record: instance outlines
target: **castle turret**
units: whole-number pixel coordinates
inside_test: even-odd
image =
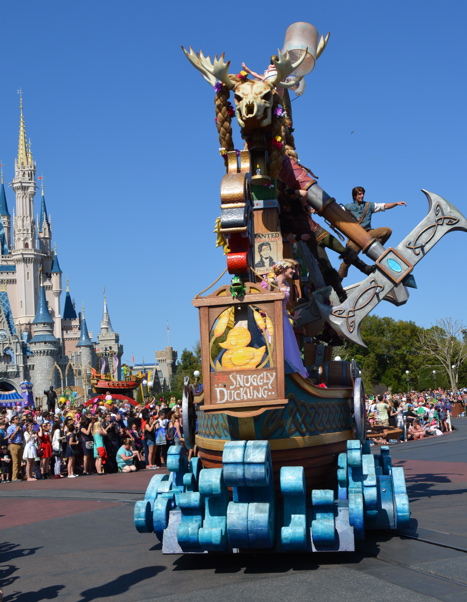
[[[6,255],[9,253],[11,234],[11,217],[9,212],[4,184],[4,180],[3,169],[0,173],[1,184],[0,182],[0,218],[1,222],[0,237],[0,249],[2,255]]]
[[[52,232],[49,215],[48,215],[46,206],[44,190],[44,185],[42,181],[41,186],[41,208],[39,217],[38,228],[39,249],[43,254],[47,255],[51,253],[51,246]]]
[[[62,319],[62,333],[64,349],[64,354],[69,356],[75,352],[80,336],[80,321],[77,315],[70,293],[68,280],[67,278],[66,287],[66,292],[65,301]]]
[[[22,94],[20,100],[20,121],[18,151],[18,155],[15,161],[15,176],[11,184],[16,195],[16,210],[14,218],[14,237],[12,253],[13,260],[16,265],[16,274],[18,295],[16,301],[16,322],[22,330],[28,330],[30,325],[34,318],[37,304],[39,285],[39,266],[43,255],[36,248],[36,227],[34,218],[33,203],[36,190],[35,175],[36,169],[31,150],[26,141],[26,133],[23,112]]]
[[[32,324],[33,332],[33,337],[29,342],[29,346],[34,355],[33,361],[34,367],[34,381],[35,395],[42,396],[44,391],[51,385],[55,387],[59,384],[53,381],[56,373],[53,369],[54,365],[59,353],[60,343],[57,337],[53,334],[54,326],[54,322],[47,305],[44,286],[41,283],[37,310]]]
[[[52,291],[54,298],[53,305],[55,317],[54,334],[57,338],[61,339],[62,333],[62,320],[60,306],[60,299],[62,291],[62,272],[59,263],[55,247],[54,254],[54,258],[52,264],[50,277],[52,285]]]
[[[114,379],[120,380],[121,376],[121,358],[123,354],[123,347],[119,341],[119,335],[114,331],[111,323],[106,300],[105,291],[104,294],[104,309],[102,322],[100,331],[98,335],[98,348],[97,353],[100,361],[99,370],[111,373]]]
[[[81,329],[81,335],[76,347],[78,352],[82,371],[86,373],[86,378],[83,378],[83,388],[88,389],[84,392],[90,395],[90,374],[94,359],[93,344],[89,335],[84,312],[84,304],[82,308],[80,331]]]

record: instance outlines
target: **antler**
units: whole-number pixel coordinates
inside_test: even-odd
[[[321,36],[321,37],[318,44],[316,55],[316,59],[318,59],[324,50],[328,42],[330,36],[329,32],[325,37]]]
[[[292,63],[288,52],[283,53],[278,49],[278,60],[272,59],[277,71],[276,77],[267,81],[274,87],[279,85],[282,87],[290,87],[296,85],[298,78],[293,82],[289,83],[284,81],[305,59],[308,49],[308,47],[300,58],[294,63]]]
[[[230,60],[226,63],[224,59],[224,52],[219,59],[216,55],[214,59],[214,65],[211,61],[210,56],[205,57],[201,50],[197,55],[190,46],[190,53],[182,46],[182,49],[185,55],[195,68],[201,72],[204,78],[210,85],[214,86],[217,79],[226,85],[228,89],[233,89],[234,83],[230,78],[228,74],[228,69],[230,65]]]

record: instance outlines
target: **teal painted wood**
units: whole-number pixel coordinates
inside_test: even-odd
[[[199,492],[180,493],[178,505],[181,511],[181,521],[178,527],[177,534],[178,542],[183,550],[199,549],[199,531],[203,523],[204,515],[204,500]]]
[[[154,502],[153,509],[153,530],[160,539],[162,536],[162,532],[167,528],[169,516],[169,512],[173,505],[174,496],[170,492],[159,495]]]
[[[199,544],[202,549],[210,551],[224,551],[228,548],[227,531],[227,508],[229,500],[228,490],[224,482],[223,473],[222,469],[201,470],[199,486],[200,493],[202,494],[205,504],[205,516],[202,528],[199,531]]]
[[[187,449],[179,445],[171,445],[167,451],[167,468],[170,472],[172,477],[172,485],[171,489],[175,495],[176,503],[178,506],[178,498],[180,494],[185,491],[183,479],[188,470]]]
[[[392,459],[390,455],[390,451],[388,446],[382,446],[381,449],[380,459],[380,463],[382,468],[383,475],[387,475],[391,474],[392,464]]]
[[[140,532],[155,532],[161,539],[167,528],[167,539],[173,538],[173,544],[164,545],[164,551],[178,552],[182,550],[192,552],[215,551],[230,551],[234,548],[245,549],[336,551],[350,551],[354,549],[354,539],[364,539],[364,528],[393,529],[408,526],[410,512],[403,468],[392,466],[389,448],[383,447],[380,454],[363,453],[369,449],[358,441],[347,441],[347,453],[338,455],[338,483],[337,496],[331,490],[314,490],[307,499],[303,467],[282,467],[280,476],[283,501],[283,512],[277,512],[269,441],[231,441],[226,444],[223,457],[224,469],[200,469],[200,460],[194,459],[188,464],[185,450],[179,446],[170,447],[168,457],[169,475],[154,475],[147,488],[144,499],[135,503],[134,514],[135,528]],[[169,537],[169,516],[172,510],[181,516]],[[233,501],[229,502],[228,487],[232,487]],[[281,535],[276,543],[276,533]]]
[[[275,540],[275,497],[270,448],[268,441],[248,441],[244,446],[240,442],[229,442],[225,445],[223,454],[224,476],[225,483],[233,488],[233,501],[229,503],[227,514],[227,532],[230,545],[236,548],[272,548]]]
[[[236,441],[234,442],[228,442],[224,447],[222,459],[225,484],[229,487],[241,487],[246,486],[246,483],[244,471],[244,455],[247,442],[245,441]]]
[[[337,500],[347,500],[348,492],[348,472],[347,453],[340,453],[338,457],[337,482]]]
[[[373,455],[369,454],[362,454],[362,461],[363,487],[364,504],[365,510],[365,517],[371,519],[378,515],[378,493],[377,480],[375,468],[375,460]]]
[[[337,533],[335,524],[336,508],[334,501],[334,492],[331,490],[313,490],[311,495],[312,503],[312,512],[311,535],[316,548],[334,548],[337,541]]]
[[[395,505],[396,523],[397,529],[406,528],[409,526],[410,518],[410,512],[409,501],[406,489],[406,485],[404,471],[403,467],[393,467],[392,472],[394,491]]]
[[[283,525],[281,528],[281,541],[282,547],[285,551],[300,550],[307,550],[309,546],[307,524],[306,491],[304,467],[282,467],[280,471],[280,486],[283,499]]]
[[[143,500],[135,502],[134,513],[134,522],[136,530],[140,533],[149,533],[153,532],[152,510],[151,503],[147,500]]]

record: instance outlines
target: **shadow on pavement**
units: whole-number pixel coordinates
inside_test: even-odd
[[[411,502],[417,501],[423,498],[431,498],[441,496],[447,496],[458,495],[467,493],[467,488],[448,489],[434,488],[436,485],[443,484],[452,483],[448,475],[438,475],[430,473],[425,474],[419,474],[410,476],[406,476],[407,493]]]
[[[13,584],[20,576],[13,576],[14,573],[19,570],[15,565],[9,564],[12,560],[26,557],[32,555],[42,547],[30,548],[20,548],[19,544],[15,544],[10,542],[0,543],[0,590]],[[10,601],[23,600],[26,602],[26,598],[18,598],[18,596],[24,596],[19,592],[16,593],[4,598],[5,602]],[[33,602],[40,599],[38,598],[27,598]],[[39,598],[43,600],[48,598]]]
[[[36,591],[26,592],[15,592],[7,596],[3,600],[3,602],[40,602],[46,600],[51,600],[59,597],[59,592],[66,587],[63,585],[54,585]]]
[[[43,547],[41,546],[31,548],[19,549],[19,544],[15,544],[10,542],[4,542],[0,544],[0,563],[6,563],[14,559],[29,556],[33,554],[37,551]]]
[[[161,566],[158,567],[151,566],[149,567],[140,568],[128,574],[121,575],[116,579],[103,585],[85,590],[79,594],[83,597],[78,602],[90,602],[102,598],[109,598],[113,596],[120,595],[128,590],[133,586],[147,579],[153,578],[159,573],[167,569]]]
[[[173,567],[174,571],[212,570],[218,574],[232,574],[242,572],[246,574],[282,574],[291,571],[303,571],[318,570],[321,566],[339,563],[354,564],[361,562],[363,555],[358,552],[352,553],[348,552],[336,553],[316,553],[311,554],[305,553],[258,553],[227,554],[223,555],[215,554],[188,554],[175,560]],[[372,556],[377,555],[379,548],[375,542],[367,546],[365,553]]]

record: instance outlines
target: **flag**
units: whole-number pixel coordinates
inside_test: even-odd
[[[116,377],[118,372],[119,360],[118,356],[114,354],[113,359],[113,373],[114,377]]]
[[[169,331],[170,331],[169,324],[167,320],[166,330]]]
[[[134,355],[132,357],[132,362],[134,365],[135,360]]]

